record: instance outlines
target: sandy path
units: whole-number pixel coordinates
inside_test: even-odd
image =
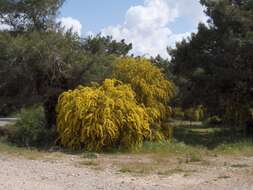
[[[11,123],[7,121],[1,121],[0,119],[0,127],[3,127],[9,124]]]
[[[0,127],[6,126],[6,125],[15,123],[17,120],[17,118],[0,118]]]
[[[235,164],[244,164],[248,167],[234,167],[234,168],[223,165],[224,161],[223,158],[213,158],[212,162],[217,163],[217,165],[213,166],[191,165],[192,168],[198,171],[189,176],[185,176],[184,174],[174,174],[166,176],[153,175],[141,176],[135,176],[131,174],[127,174],[121,173],[113,167],[107,167],[102,170],[91,169],[89,166],[77,165],[79,157],[67,155],[62,158],[57,159],[31,160],[23,158],[15,158],[3,155],[0,154],[0,190],[84,190],[166,190],[175,190],[173,189],[186,190],[196,189],[211,190],[215,189],[228,190],[253,190],[253,158],[245,158],[243,157],[225,161],[232,162]]]

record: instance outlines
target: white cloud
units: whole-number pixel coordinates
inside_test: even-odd
[[[65,30],[69,30],[72,29],[72,32],[76,33],[80,36],[81,36],[82,26],[79,20],[77,20],[71,17],[64,17],[60,18],[56,21],[59,22],[60,22],[62,27],[64,27]]]
[[[137,55],[156,56],[158,53],[164,57],[168,57],[167,50],[167,46],[175,46],[175,42],[180,40],[185,37],[189,36],[192,31],[187,31],[184,33],[173,33],[167,24],[174,23],[176,18],[184,17],[191,18],[192,25],[197,26],[200,21],[205,22],[206,18],[203,12],[203,9],[197,0],[145,0],[143,5],[135,6],[129,8],[125,16],[125,20],[123,24],[115,26],[110,26],[106,28],[102,29],[102,35],[111,35],[117,40],[125,39],[129,43],[133,43],[133,53]]]
[[[6,30],[10,30],[11,28],[11,26],[6,24],[4,24],[2,19],[0,19],[0,31]]]
[[[5,24],[0,24],[0,31],[5,30],[10,30],[11,28],[9,25]]]

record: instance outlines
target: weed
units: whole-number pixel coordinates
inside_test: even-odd
[[[238,168],[242,168],[249,167],[249,165],[245,164],[233,164],[235,165],[231,165],[231,167]]]
[[[30,149],[17,147],[14,145],[5,143],[0,141],[0,153],[12,156],[20,156],[28,159],[33,160],[41,159],[46,156],[50,154],[49,153],[41,151],[39,151],[36,149]]]
[[[82,156],[83,158],[92,159],[97,159],[98,158],[98,154],[93,152],[86,152],[85,153],[84,152]]]
[[[189,162],[198,162],[202,160],[202,159],[201,155],[194,152],[190,154],[189,157]]]
[[[223,176],[219,176],[218,179],[227,179],[232,177],[225,175],[221,175]]]
[[[79,162],[80,165],[91,166],[98,166],[99,165],[98,162],[90,160],[84,160]]]

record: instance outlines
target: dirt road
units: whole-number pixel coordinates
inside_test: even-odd
[[[17,120],[17,118],[0,118],[0,127],[6,126],[6,125],[15,123]]]
[[[193,189],[200,190],[220,190],[253,190],[253,158],[246,157],[226,158],[221,157],[207,159],[206,163],[196,164],[198,163],[187,164],[188,171],[193,171],[188,173],[182,172],[173,172],[165,175],[151,174],[135,174],[130,172],[126,173],[120,171],[119,165],[113,163],[127,162],[127,160],[135,161],[139,158],[134,158],[127,156],[100,156],[96,160],[97,163],[80,157],[81,156],[65,155],[65,154],[58,157],[53,157],[36,160],[31,160],[23,158],[4,155],[0,154],[0,190],[89,190],[175,190],[189,190]]]
[[[7,121],[6,121],[0,121],[0,127],[6,126],[7,125],[11,123]]]

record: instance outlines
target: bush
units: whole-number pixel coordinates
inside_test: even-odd
[[[119,59],[114,68],[113,75],[116,79],[106,79],[101,87],[81,87],[72,91],[65,92],[59,97],[57,109],[57,128],[60,143],[65,147],[73,149],[79,149],[84,148],[89,151],[100,151],[107,148],[118,147],[135,148],[141,146],[144,140],[151,140],[155,141],[164,140],[171,137],[172,132],[172,128],[168,127],[164,127],[163,122],[170,117],[172,110],[168,105],[168,103],[175,93],[175,88],[173,83],[167,80],[159,69],[149,61],[145,59],[123,58]]]
[[[208,123],[206,124],[213,125],[218,125],[222,124],[222,119],[220,117],[216,116],[212,116],[208,118],[206,122]]]
[[[172,110],[168,109],[168,102],[174,97],[175,93],[175,88],[174,84],[170,81],[166,79],[164,75],[159,68],[152,64],[149,60],[141,58],[135,59],[137,58],[124,58],[118,60],[114,69],[114,77],[119,80],[127,84],[130,84],[136,94],[136,98],[138,102],[144,104],[149,111],[148,112],[151,118],[157,117],[156,122],[165,118],[171,114]]]
[[[204,118],[204,109],[202,105],[199,105],[199,106],[192,108],[190,108],[185,111],[185,115],[186,119],[193,121],[202,121]]]
[[[142,145],[143,141],[151,136],[151,131],[149,125],[149,118],[144,107],[138,105],[135,99],[135,94],[130,85],[126,85],[119,81],[108,79],[99,87],[83,87],[81,86],[77,89],[64,92],[59,98],[57,108],[57,129],[59,136],[59,142],[65,147],[73,149],[81,149],[83,148],[89,151],[99,151],[113,147],[136,148]]]
[[[45,127],[46,122],[45,121],[45,117],[43,108],[40,106],[36,107],[35,107],[27,109],[22,109],[18,115],[19,119],[15,125],[15,130],[14,134],[10,137],[10,141],[17,144],[17,145],[22,146],[33,147],[31,146],[40,147],[44,147],[50,145],[54,140],[54,132],[51,130],[47,130]]]
[[[172,113],[172,117],[178,119],[184,119],[185,115],[184,110],[183,112],[182,108],[178,107],[174,107],[176,108],[173,108]]]

